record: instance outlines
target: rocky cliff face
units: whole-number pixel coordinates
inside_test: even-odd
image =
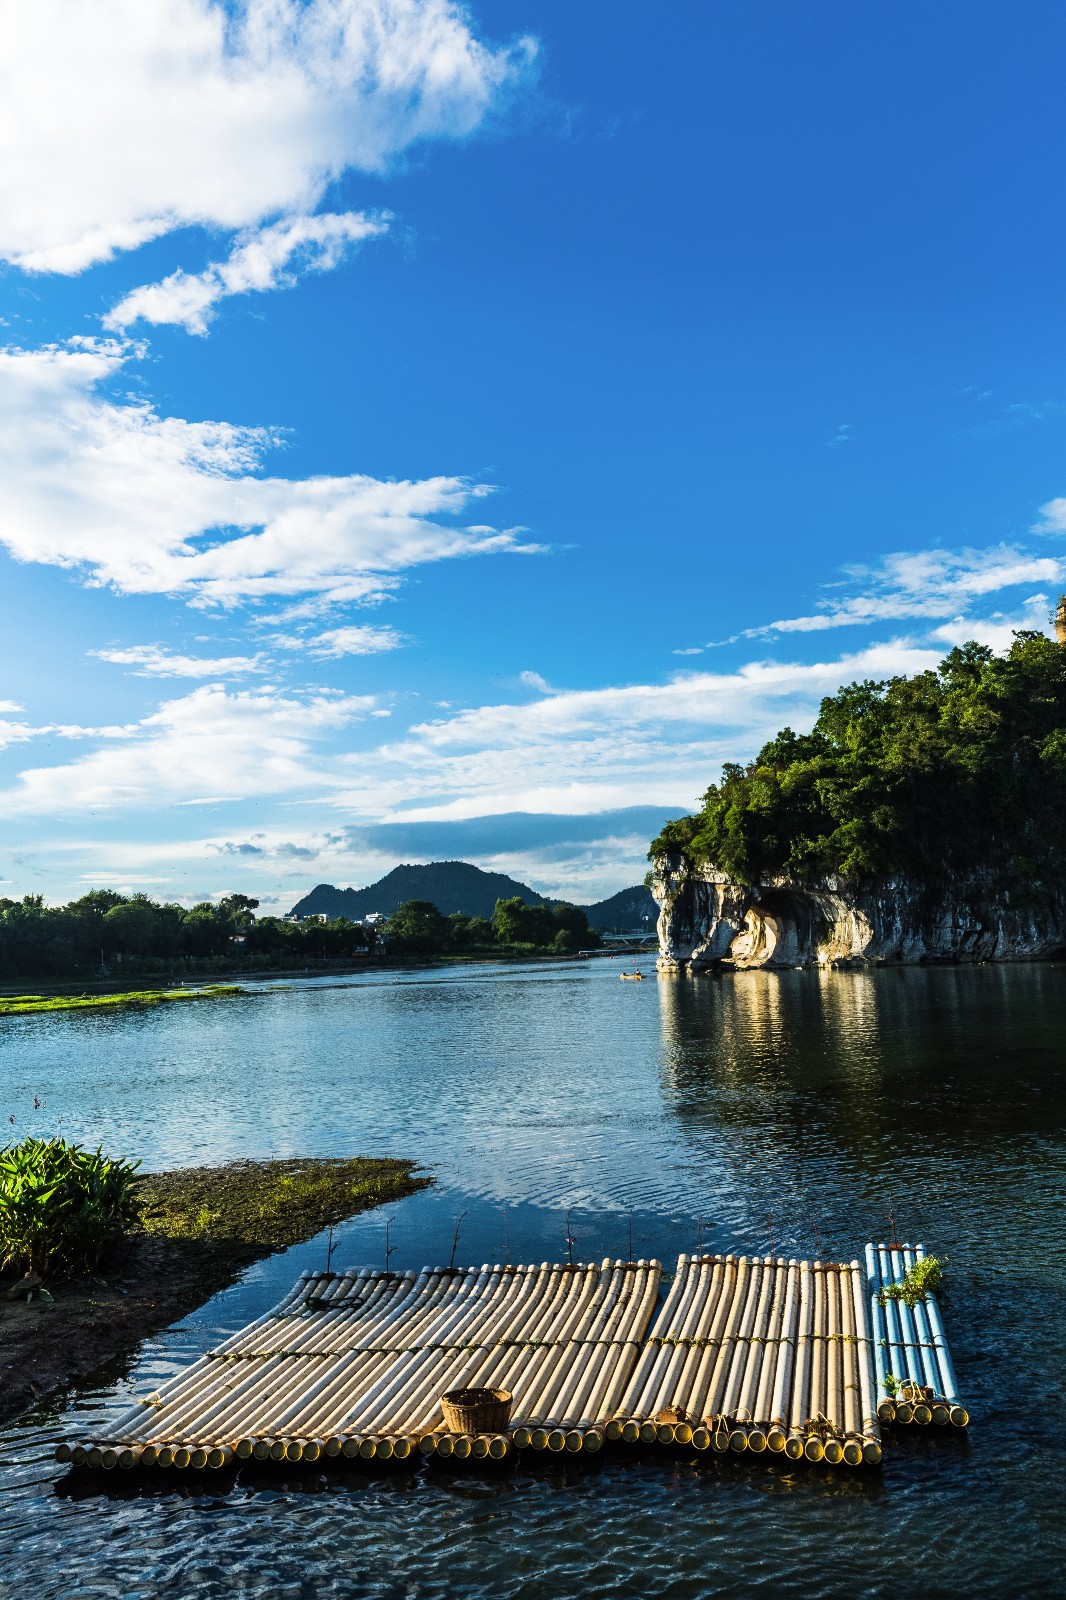
[[[693,868],[679,855],[660,859],[652,887],[659,906],[660,969],[698,971],[721,965],[735,968],[828,966],[855,963],[981,962],[1042,959],[1066,952],[1066,891],[1040,905],[1012,903],[1008,896],[993,897],[979,879],[953,885],[937,895],[912,882],[884,883],[866,891],[855,890],[830,877],[803,886],[779,877],[751,887],[732,882],[712,867]]]

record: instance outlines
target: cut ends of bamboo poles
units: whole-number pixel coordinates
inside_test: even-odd
[[[907,1275],[926,1257],[922,1244],[868,1244],[866,1248],[866,1279],[874,1342],[877,1415],[881,1422],[904,1425],[968,1427],[970,1418],[961,1398],[935,1292],[927,1286],[919,1289],[912,1287]]]
[[[672,1443],[699,1451],[861,1467],[880,1465],[882,1448],[874,1398],[874,1366],[866,1310],[866,1279],[858,1263],[825,1263],[775,1257],[681,1257],[669,1295],[652,1329],[619,1410],[607,1422],[607,1437],[629,1443]]]
[[[431,1268],[402,1274],[369,1270],[305,1275],[279,1305],[119,1417],[105,1438],[59,1444],[57,1461],[107,1470],[153,1467],[207,1472],[244,1463],[415,1462],[422,1457],[458,1462],[503,1461],[520,1451],[548,1458],[634,1445],[856,1468],[881,1465],[881,1422],[966,1426],[935,1295],[902,1295],[905,1273],[923,1257],[922,1246],[869,1245],[865,1265],[768,1257],[682,1255],[662,1303],[658,1261]],[[446,1428],[440,1398],[453,1389],[509,1391],[510,1421],[484,1418],[493,1431],[461,1433]]]

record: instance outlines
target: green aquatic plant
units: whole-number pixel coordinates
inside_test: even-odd
[[[884,1287],[881,1292],[881,1302],[885,1303],[888,1299],[901,1300],[912,1308],[942,1286],[944,1276],[943,1269],[947,1259],[928,1255],[917,1260],[907,1270],[901,1282]]]
[[[0,1151],[0,1266],[53,1277],[94,1271],[107,1251],[140,1226],[142,1212],[139,1164],[105,1157],[100,1149],[90,1151],[57,1137],[47,1140],[30,1138]]]
[[[132,991],[114,994],[55,996],[25,995],[0,998],[0,1016],[30,1013],[122,1005],[153,1005],[169,1001],[214,998],[238,995],[246,992],[238,985],[208,985],[204,987]]]

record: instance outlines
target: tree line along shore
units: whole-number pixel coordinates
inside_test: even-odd
[[[63,906],[47,906],[40,895],[0,899],[0,984],[71,982],[142,978],[165,982],[187,977],[288,970],[367,959],[463,956],[566,955],[601,943],[581,908],[564,904],[529,906],[518,897],[497,901],[492,918],[444,915],[430,901],[408,900],[387,918],[368,925],[343,918],[297,921],[271,916],[257,916],[258,900],[238,894],[188,907],[98,888]]]

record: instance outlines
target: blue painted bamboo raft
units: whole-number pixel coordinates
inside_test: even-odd
[[[903,1295],[907,1275],[926,1257],[922,1244],[867,1244],[866,1261],[873,1331],[878,1416],[882,1422],[967,1426],[970,1418],[958,1392],[958,1384],[935,1293],[927,1287],[921,1294]]]

